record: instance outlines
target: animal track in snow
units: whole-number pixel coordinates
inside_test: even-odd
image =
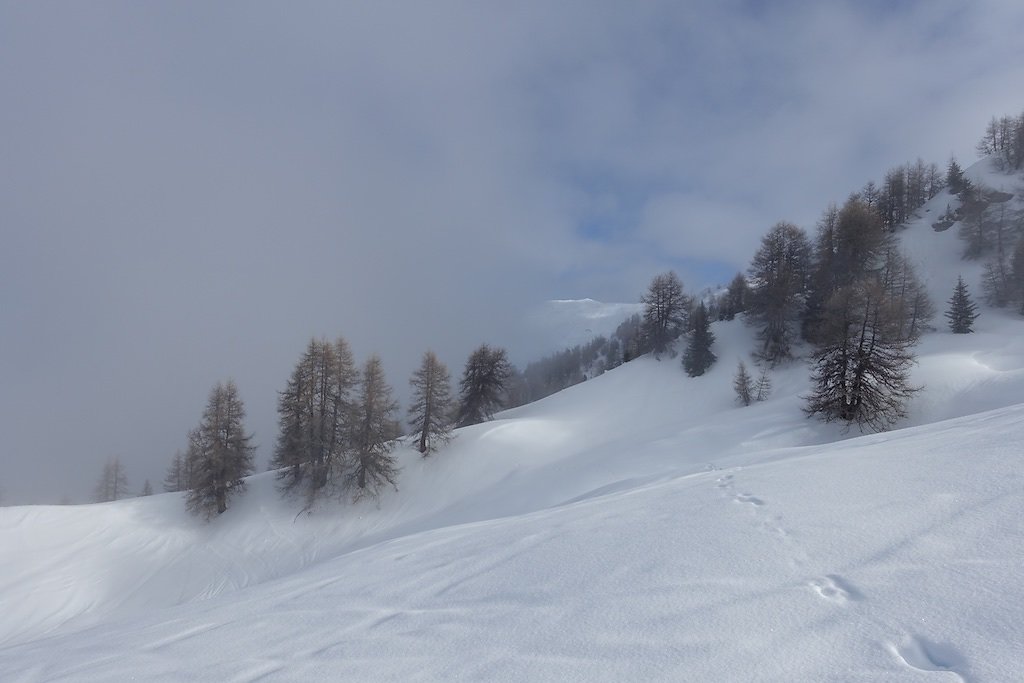
[[[725,496],[732,494],[735,501],[742,503],[748,503],[755,506],[761,506],[765,504],[763,500],[747,492],[734,494],[735,486],[734,475],[730,474],[726,474],[717,478],[716,488],[722,491]]]
[[[905,638],[900,644],[892,643],[887,643],[887,649],[905,664],[910,667],[922,671],[948,673],[963,683],[967,683],[967,678],[957,670],[966,668],[964,659],[954,647],[947,643],[933,643],[919,636],[910,635]]]
[[[759,525],[766,532],[777,536],[789,549],[791,564],[798,569],[803,566],[807,560],[807,556],[794,540],[790,532],[782,523],[782,516],[777,514],[773,515],[767,515],[762,512],[757,512],[755,518],[760,520]],[[736,493],[734,475],[726,474],[717,478],[716,488],[720,490],[723,498],[731,497],[734,503],[748,504],[756,508],[760,508],[766,505],[765,500],[756,496],[749,492]]]
[[[863,595],[850,584],[840,577],[836,575],[826,575],[826,576],[813,579],[808,583],[821,597],[832,602],[840,604],[844,604],[850,601],[863,599]]]
[[[762,506],[765,504],[763,500],[749,493],[742,493],[735,496],[735,501],[742,503],[747,503],[751,504],[755,506]]]

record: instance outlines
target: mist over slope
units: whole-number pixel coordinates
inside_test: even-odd
[[[977,288],[980,265],[961,262],[954,229],[936,234],[929,222],[949,198],[939,194],[899,236],[941,311],[919,345],[912,381],[920,387],[904,429],[864,437],[804,417],[800,408],[809,386],[807,365],[797,361],[775,370],[770,400],[737,408],[731,385],[737,359],[749,360],[753,332],[739,320],[713,324],[719,361],[701,378],[686,378],[677,357],[641,358],[533,404],[502,413],[494,421],[460,430],[452,445],[427,459],[403,445],[399,486],[376,502],[325,502],[309,513],[275,492],[273,473],[251,477],[247,495],[210,525],[189,516],[178,493],[98,505],[0,508],[0,681],[195,680],[607,680],[1010,681],[1024,678],[1024,533],[1019,522],[1024,516],[1024,320],[1007,312],[984,310],[973,335],[944,332],[941,313],[959,271]]]
[[[529,312],[525,320],[525,326],[531,335],[537,338],[535,357],[528,360],[536,360],[540,355],[586,343],[599,336],[609,337],[623,320],[634,314],[642,313],[642,303],[607,303],[589,299],[568,299],[551,300]]]

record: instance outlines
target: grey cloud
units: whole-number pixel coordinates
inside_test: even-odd
[[[345,334],[361,357],[379,351],[392,382],[402,388],[423,349],[433,346],[456,373],[469,349],[483,341],[509,345],[520,358],[539,351],[515,321],[545,298],[591,297],[635,301],[654,272],[676,266],[692,290],[710,283],[701,259],[740,269],[765,229],[780,218],[810,224],[826,203],[917,154],[942,163],[952,150],[966,160],[988,116],[1019,110],[1012,84],[1021,82],[1020,11],[1013,2],[960,9],[958,3],[918,3],[898,12],[851,3],[824,8],[774,4],[756,12],[746,3],[580,3],[145,4],[22,4],[0,7],[0,140],[4,161],[0,168],[0,317],[3,333],[0,398],[7,497],[33,501],[86,496],[106,456],[121,455],[137,488],[145,477],[156,481],[217,380],[232,375],[239,384],[264,463],[275,433],[275,395],[310,336]],[[595,238],[580,228],[588,219],[613,223],[615,239]],[[710,224],[729,231],[729,240],[711,239]]]

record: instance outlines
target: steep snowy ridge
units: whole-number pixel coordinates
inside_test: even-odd
[[[428,459],[401,447],[399,491],[387,491],[378,502],[326,502],[308,513],[276,494],[272,472],[250,478],[248,493],[209,525],[186,514],[179,493],[99,505],[0,508],[0,681],[354,680],[983,681],[1024,681],[1024,334],[1024,318],[985,309],[972,336],[945,333],[941,312],[961,263],[954,230],[936,234],[928,220],[946,206],[940,194],[900,236],[941,313],[919,345],[913,381],[921,386],[904,429],[864,437],[802,416],[802,397],[809,387],[807,366],[797,361],[774,372],[772,398],[745,408],[736,407],[730,382],[738,359],[749,360],[753,333],[738,320],[713,325],[719,362],[701,378],[686,378],[678,358],[641,358],[488,423],[461,430],[450,446]]]

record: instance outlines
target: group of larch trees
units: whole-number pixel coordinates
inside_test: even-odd
[[[737,273],[724,292],[692,305],[673,274],[657,275],[644,299],[643,336],[647,350],[659,356],[680,333],[689,333],[684,364],[689,375],[698,375],[714,361],[708,319],[730,320],[740,313],[756,331],[757,345],[754,355],[762,371],[756,381],[740,360],[732,385],[741,406],[763,399],[770,390],[769,368],[795,358],[797,346],[810,345],[813,390],[806,396],[806,414],[863,428],[885,429],[906,415],[907,402],[919,388],[911,385],[908,373],[914,361],[913,348],[921,334],[930,327],[936,312],[909,259],[900,252],[894,235],[930,199],[946,188],[956,201],[931,227],[940,232],[959,222],[966,258],[988,257],[983,284],[986,302],[994,306],[1018,305],[1024,315],[1024,212],[1010,210],[1013,194],[972,184],[954,158],[943,175],[936,165],[919,161],[890,170],[880,186],[868,183],[841,206],[830,205],[822,215],[813,239],[796,225],[778,222],[763,238],[746,273]],[[1024,167],[1024,117],[994,118],[978,148],[1005,171]],[[978,311],[962,278],[957,283],[945,315],[953,333],[970,332]]]
[[[278,487],[284,496],[300,496],[308,510],[322,496],[376,497],[385,486],[397,487],[398,467],[394,451],[403,432],[397,417],[398,405],[386,380],[379,356],[372,355],[358,369],[347,341],[340,337],[334,341],[311,339],[278,397],[278,433],[270,465],[277,473]],[[187,450],[174,456],[163,485],[167,491],[185,491],[188,510],[207,518],[225,512],[233,495],[244,491],[244,478],[253,472],[253,447],[243,425],[245,412],[234,383],[220,384],[212,391],[199,426],[189,432]],[[409,381],[412,389],[408,418],[410,442],[424,458],[451,440],[453,426],[469,426],[489,419],[507,402],[507,382],[515,372],[504,349],[482,345],[469,356],[461,381],[458,400],[452,397],[449,369],[429,350]]]
[[[882,430],[905,415],[906,402],[916,389],[909,384],[909,369],[913,362],[912,347],[935,312],[909,260],[897,249],[884,204],[880,200],[872,185],[853,195],[840,207],[831,204],[822,215],[813,241],[800,227],[784,221],[777,224],[764,236],[745,275],[737,274],[718,304],[720,318],[729,318],[742,311],[746,322],[755,328],[757,346],[754,355],[762,369],[760,379],[754,380],[741,360],[732,384],[741,406],[763,399],[770,390],[769,368],[793,359],[798,345],[810,344],[813,389],[806,398],[806,414],[859,426]]]
[[[682,360],[684,368],[689,376],[694,377],[702,375],[713,365],[717,358],[712,349],[715,339],[714,335],[710,328],[711,322],[706,305],[702,300],[696,307],[690,317],[690,333]]]
[[[641,353],[650,352],[658,359],[665,353],[673,354],[672,345],[685,334],[687,338],[682,360],[683,367],[689,376],[694,377],[704,374],[717,359],[712,350],[714,336],[710,328],[711,317],[704,301],[695,299],[686,294],[682,283],[673,270],[655,276],[641,299],[644,308],[639,328],[633,342],[632,354],[626,353],[623,360]]]
[[[931,226],[939,232],[959,222],[967,259],[990,255],[983,284],[990,305],[1019,304],[1024,312],[1024,214],[1008,210],[1012,194],[972,185],[954,158],[943,177],[934,166],[919,162],[890,171],[881,189],[870,182],[840,207],[830,206],[819,221],[813,242],[799,227],[779,222],[764,238],[746,274],[736,276],[718,305],[720,318],[727,319],[741,311],[758,332],[757,360],[770,365],[789,360],[795,343],[811,344],[813,391],[805,398],[807,414],[873,429],[884,429],[905,416],[908,399],[919,389],[908,382],[915,343],[936,312],[910,261],[896,247],[895,234],[924,202],[947,187],[957,202]],[[1004,168],[1019,168],[1024,116],[993,121],[978,150],[994,155]],[[945,314],[953,333],[970,332],[978,312],[961,277]],[[754,400],[753,381],[742,363],[733,382],[740,403],[747,405]]]
[[[447,367],[429,350],[410,380],[412,398],[408,416],[410,442],[425,458],[450,440],[453,429],[488,421],[498,409],[538,399],[646,353],[674,355],[675,342],[686,335],[682,364],[689,376],[702,376],[715,361],[711,320],[731,320],[739,314],[756,330],[757,380],[740,360],[732,385],[741,406],[766,399],[771,390],[770,368],[795,358],[798,345],[810,345],[813,390],[806,396],[806,414],[863,428],[884,429],[905,416],[908,399],[919,389],[908,381],[915,343],[936,313],[909,260],[897,249],[894,233],[926,202],[946,187],[956,200],[931,227],[940,232],[959,222],[965,258],[989,257],[983,284],[987,303],[997,306],[1016,304],[1024,314],[1024,213],[1009,211],[1012,194],[974,185],[953,158],[944,174],[920,161],[890,170],[880,186],[868,183],[841,206],[830,205],[819,220],[813,240],[799,226],[780,221],[763,237],[746,273],[737,273],[724,292],[693,298],[673,271],[655,275],[642,299],[643,313],[626,319],[613,333],[533,363],[521,374],[509,363],[505,350],[481,344],[468,358],[453,399]],[[346,340],[311,340],[278,399],[279,430],[271,463],[283,493],[301,495],[308,507],[324,493],[377,496],[384,486],[397,487],[398,467],[393,453],[402,430],[396,417],[398,407],[377,356],[371,356],[358,370]],[[189,433],[187,452],[176,454],[163,484],[166,491],[186,491],[189,510],[208,517],[223,512],[252,469],[253,446],[243,427],[244,407],[233,382],[214,387],[199,426]],[[1024,114],[992,120],[978,148],[1006,170],[1024,167]],[[970,333],[978,310],[960,277],[945,315],[954,333]],[[123,497],[127,485],[119,460],[108,461],[95,494],[99,501]]]
[[[815,243],[807,261],[801,326],[803,338],[812,344],[812,390],[806,400],[806,412],[830,422],[834,420],[863,428],[884,429],[905,416],[907,400],[918,390],[909,383],[909,372],[914,360],[912,348],[935,312],[909,261],[900,252],[879,208],[855,194],[840,208],[828,207],[819,223]]]
[[[308,507],[324,493],[353,492],[355,499],[367,495],[376,496],[384,485],[395,486],[397,469],[393,453],[401,429],[395,416],[398,406],[391,387],[387,384],[379,356],[373,355],[357,370],[348,342],[340,337],[333,342],[312,339],[278,398],[279,431],[270,467],[277,470],[280,489],[285,493],[302,495]]]

